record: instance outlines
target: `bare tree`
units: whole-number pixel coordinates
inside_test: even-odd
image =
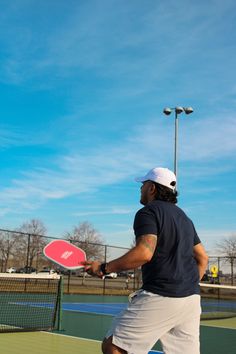
[[[31,221],[23,223],[21,227],[16,231],[18,231],[27,235],[18,234],[18,247],[17,252],[19,256],[20,254],[22,258],[25,262],[25,265],[32,267],[34,260],[36,263],[37,268],[38,258],[41,254],[43,249],[46,244],[46,238],[42,237],[46,235],[46,228],[43,223],[43,222],[37,219],[32,219]]]
[[[234,266],[236,263],[236,234],[233,234],[227,238],[225,238],[220,242],[217,244],[217,248],[219,252],[225,256],[226,262],[228,262],[230,264],[231,270],[231,283],[233,286],[234,280]]]
[[[12,233],[5,231],[1,231],[0,234],[0,249],[1,267],[1,271],[4,272],[5,272],[8,267],[8,263],[10,259],[11,260],[13,261],[14,255],[14,250],[17,238],[16,239],[16,234],[11,232]]]
[[[103,244],[102,236],[93,227],[89,222],[85,221],[77,226],[76,225],[72,231],[73,232],[67,232],[65,236],[67,240],[82,248],[86,253],[88,259],[100,258],[104,258],[105,248]]]

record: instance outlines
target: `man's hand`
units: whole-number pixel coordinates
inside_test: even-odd
[[[88,274],[95,275],[101,278],[103,277],[103,275],[101,271],[100,270],[101,262],[95,261],[87,261],[83,262],[84,267],[85,265],[85,270]]]

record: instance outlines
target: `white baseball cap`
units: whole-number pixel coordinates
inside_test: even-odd
[[[173,190],[175,190],[176,182],[176,177],[174,173],[170,170],[167,168],[157,167],[152,169],[145,175],[146,176],[136,178],[134,179],[138,182],[144,182],[149,180],[157,183],[167,187]]]

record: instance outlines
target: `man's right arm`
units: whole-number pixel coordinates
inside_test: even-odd
[[[157,236],[154,234],[148,234],[138,237],[138,238],[135,246],[121,257],[117,258],[106,263],[106,272],[108,273],[115,272],[119,273],[121,271],[133,269],[137,268],[150,261],[155,251],[157,243]],[[90,262],[88,261],[83,263],[86,267],[86,271],[96,275],[101,276],[100,271],[101,262],[96,261]]]
[[[208,263],[208,256],[202,244],[200,243],[196,245],[195,244],[193,251],[194,249],[194,257],[197,263],[198,268],[199,272],[199,279],[201,280],[203,277],[206,271]]]

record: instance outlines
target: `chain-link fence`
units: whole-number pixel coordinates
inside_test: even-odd
[[[236,257],[218,256],[211,256],[209,257],[208,268],[206,274],[206,280],[207,280],[212,283],[215,283],[229,285],[234,285],[236,282]]]
[[[20,232],[0,229],[0,272],[17,273],[32,273],[51,272],[55,271],[64,275],[64,291],[68,293],[93,293],[126,294],[141,287],[141,273],[140,269],[132,270],[128,272],[112,273],[107,277],[103,279],[91,276],[81,270],[68,271],[56,265],[44,257],[43,252],[43,248],[51,241],[58,238],[41,235],[31,234]],[[232,285],[236,283],[236,257],[226,257],[218,256],[209,258],[209,264],[204,280],[211,283],[226,284]],[[127,248],[72,240],[71,242],[85,250],[88,259],[92,260],[97,259],[108,262],[113,259],[121,256],[129,250]]]
[[[0,229],[0,273],[49,273],[56,272],[63,275],[64,279],[64,291],[68,293],[116,293],[125,294],[138,288],[140,284],[140,272],[136,271],[124,272],[119,274],[113,273],[103,279],[91,276],[81,269],[70,271],[59,266],[47,259],[43,254],[44,247],[51,241],[59,238],[14,231]],[[98,259],[104,262],[107,262],[112,259],[120,256],[127,252],[128,248],[117,247],[83,241],[69,240],[70,242],[83,249],[86,253],[88,260]]]

